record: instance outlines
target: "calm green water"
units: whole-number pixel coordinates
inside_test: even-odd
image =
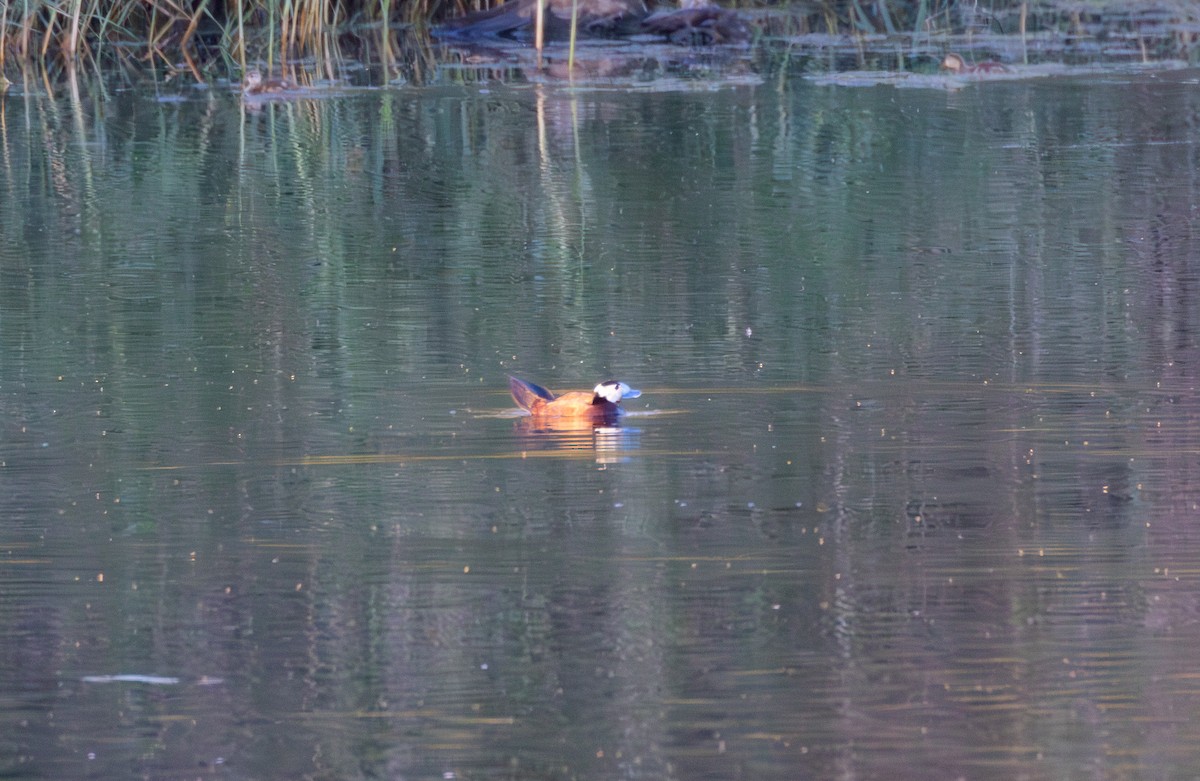
[[[1200,764],[1200,400],[1200,241],[1196,71],[973,84],[962,90],[822,87],[785,73],[718,90],[587,90],[496,83],[361,91],[249,108],[219,89],[160,101],[151,89],[9,94],[0,103],[0,768],[5,778],[948,779],[1191,778]],[[616,376],[645,391],[618,431],[533,431],[511,414],[508,373],[566,390]]]

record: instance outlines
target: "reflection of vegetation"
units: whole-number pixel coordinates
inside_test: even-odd
[[[333,3],[317,0],[225,2],[206,0],[99,0],[62,3],[51,0],[0,3],[0,71],[9,55],[19,59],[95,63],[107,57],[153,61],[170,68],[180,58],[199,80],[213,64],[224,70],[231,60],[244,67],[248,58],[287,63],[306,58],[327,66],[340,60],[347,35],[365,41],[386,65],[397,55],[393,33],[492,4],[485,0],[458,0],[452,3],[429,0],[355,0]],[[1177,50],[1191,50],[1200,10],[1194,3],[1178,0],[1149,5],[1132,2],[1045,0],[994,0],[988,4],[962,0],[810,0],[806,2],[751,0],[731,4],[743,7],[762,7],[776,12],[767,28],[796,33],[859,34],[1023,33],[1050,30],[1088,38],[1115,33],[1145,47],[1147,41],[1166,41]]]

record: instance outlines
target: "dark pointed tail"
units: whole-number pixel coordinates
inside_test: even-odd
[[[510,391],[515,402],[522,408],[528,411],[532,411],[533,404],[538,400],[551,401],[555,398],[551,392],[542,387],[511,376],[509,376]]]

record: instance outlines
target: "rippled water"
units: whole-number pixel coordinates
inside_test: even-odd
[[[248,107],[218,90],[164,103],[144,89],[90,95],[9,94],[0,105],[0,626],[0,771],[12,778],[1004,778],[1189,778],[1200,759],[1197,429],[1197,77],[1193,70],[971,84],[960,90],[815,85],[784,71],[756,86],[653,92],[494,84],[363,91]],[[564,390],[616,376],[644,390],[619,428],[539,427],[513,414],[508,373]]]

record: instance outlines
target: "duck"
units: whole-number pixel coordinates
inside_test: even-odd
[[[999,62],[992,60],[988,60],[974,64],[970,64],[960,55],[956,53],[947,53],[939,67],[956,75],[962,74],[985,73],[1004,73],[1009,72],[1009,68]]]
[[[680,8],[655,12],[642,21],[642,28],[646,33],[660,35],[677,44],[684,45],[703,46],[745,42],[751,38],[750,28],[737,12],[723,8],[706,0],[681,0]]]
[[[286,92],[296,89],[295,85],[285,78],[265,78],[256,67],[246,72],[242,88],[243,94],[247,96],[258,96]]]
[[[509,381],[510,392],[516,404],[536,419],[558,420],[563,419],[587,420],[596,425],[612,425],[624,412],[620,405],[622,399],[639,397],[641,392],[620,381],[608,380],[597,384],[592,391],[571,391],[557,395],[541,386],[510,376]]]
[[[444,37],[467,38],[492,37],[499,36],[520,38],[532,35],[537,0],[510,0],[495,7],[471,13],[443,24],[436,32]],[[643,0],[578,0],[578,21],[577,28],[582,34],[594,36],[612,36],[634,33],[647,12]],[[569,35],[574,0],[546,0],[544,19],[544,33],[547,39],[566,39]]]

